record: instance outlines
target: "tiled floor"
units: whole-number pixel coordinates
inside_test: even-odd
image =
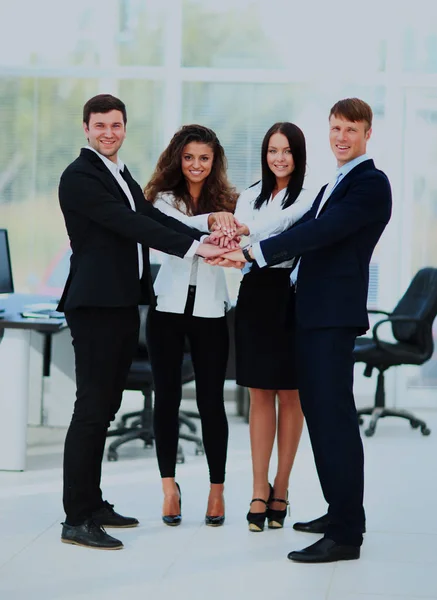
[[[118,532],[126,547],[119,552],[103,552],[60,544],[62,445],[36,446],[29,449],[29,469],[23,473],[0,473],[0,600],[113,600],[141,598],[189,600],[423,600],[437,599],[437,412],[417,412],[428,421],[433,433],[426,438],[402,421],[391,419],[381,423],[374,438],[365,439],[367,532],[360,560],[335,564],[299,565],[287,560],[286,553],[314,542],[317,537],[295,532],[291,522],[319,516],[325,510],[306,433],[303,438],[293,473],[290,491],[292,515],[283,531],[268,531],[255,535],[247,531],[245,517],[251,493],[251,482],[248,426],[233,414],[233,404],[229,403],[230,443],[226,492],[226,525],[220,528],[208,528],[203,523],[208,486],[204,457],[195,457],[192,445],[185,445],[187,461],[177,469],[183,497],[183,524],[177,528],[167,528],[160,521],[161,498],[159,477],[153,451],[144,451],[138,443],[124,448],[117,463],[104,463],[103,485],[106,497],[122,512],[138,516],[141,527]]]

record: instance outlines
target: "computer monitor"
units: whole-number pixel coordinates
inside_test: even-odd
[[[13,293],[14,291],[10,253],[8,238],[8,234],[6,229],[0,229],[0,294],[6,294]],[[0,303],[0,312],[5,312],[2,308]]]

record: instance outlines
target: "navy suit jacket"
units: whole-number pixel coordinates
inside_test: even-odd
[[[200,239],[200,232],[161,212],[145,199],[141,188],[125,166],[123,173],[135,203],[136,212],[132,210],[128,199],[114,177],[97,154],[87,149],[82,149],[80,155],[62,174],[59,187],[59,199],[72,249],[70,272],[58,309],[63,311],[81,307],[127,307],[142,304],[154,304],[155,300],[150,272],[149,247],[181,257],[185,255],[195,239]],[[139,279],[137,243],[142,243],[144,268],[142,279]]]
[[[268,266],[302,255],[298,275],[296,293],[296,315],[298,326],[305,328],[347,327],[357,328],[361,335],[369,328],[367,305],[370,260],[374,249],[391,216],[392,201],[390,184],[386,175],[375,167],[373,160],[366,160],[351,170],[336,187],[316,219],[316,214],[326,186],[321,189],[310,211],[291,228],[281,234],[261,242],[261,249]]]

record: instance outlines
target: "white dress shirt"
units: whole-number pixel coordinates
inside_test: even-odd
[[[193,311],[193,317],[215,318],[222,317],[230,307],[230,302],[223,268],[209,265],[197,256],[181,258],[169,255],[164,255],[163,261],[154,283],[154,289],[157,296],[157,311],[183,314],[185,308],[189,285],[196,285],[196,292]],[[162,212],[177,219],[187,225],[208,233],[208,217],[210,213],[192,216],[186,214],[186,209],[183,203],[177,206],[173,193],[162,193],[157,195],[154,206]]]
[[[304,189],[294,203],[283,210],[282,205],[286,191],[286,188],[278,192],[274,197],[270,196],[268,202],[264,202],[259,209],[254,208],[255,200],[259,196],[263,182],[260,182],[255,185],[243,191],[239,197],[235,212],[235,216],[239,222],[248,226],[250,233],[248,243],[253,244],[259,241],[279,234],[287,229],[304,215],[312,206],[314,199],[313,195]],[[289,267],[293,264],[293,260],[274,265],[277,268],[285,268]],[[242,245],[246,245],[243,241]]]
[[[114,177],[122,189],[126,196],[133,211],[136,211],[135,203],[130,190],[126,182],[120,173],[124,170],[124,163],[117,157],[117,163],[115,163],[103,155],[90,146],[84,147],[96,153]],[[138,243],[137,245],[139,277],[141,279],[144,267],[143,262],[142,245]]]

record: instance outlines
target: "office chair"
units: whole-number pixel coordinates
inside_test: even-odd
[[[391,367],[405,364],[412,365],[421,365],[431,358],[434,348],[432,328],[437,312],[437,268],[423,268],[417,272],[405,293],[396,306],[392,313],[379,310],[369,310],[369,314],[381,314],[386,316],[373,326],[372,337],[365,337],[357,338],[353,354],[355,362],[365,362],[364,376],[370,377],[374,368],[378,369],[378,375],[374,406],[357,410],[361,425],[363,421],[362,415],[371,415],[368,427],[364,432],[367,437],[373,436],[379,419],[388,416],[400,417],[408,420],[412,428],[420,428],[422,435],[429,435],[430,431],[425,422],[417,418],[411,413],[405,410],[385,408],[385,391],[384,372]],[[390,323],[395,342],[384,342],[378,335],[378,330],[383,323]]]
[[[153,380],[151,366],[147,350],[146,339],[146,323],[148,306],[140,306],[140,327],[138,348],[130,369],[125,387],[126,390],[142,391],[144,399],[143,410],[129,413],[122,415],[114,429],[108,431],[107,436],[118,436],[118,439],[110,444],[107,455],[109,462],[118,460],[117,448],[128,441],[135,439],[142,439],[146,448],[152,448],[154,443],[153,424],[153,405],[152,401],[153,387]],[[203,442],[197,435],[197,427],[188,417],[180,412],[179,419],[180,426],[186,425],[191,433],[180,432],[178,438],[194,442],[196,455],[204,454]],[[194,380],[194,372],[189,352],[184,352],[182,368],[182,384]],[[182,464],[185,460],[183,449],[179,443],[177,457],[177,462]]]

